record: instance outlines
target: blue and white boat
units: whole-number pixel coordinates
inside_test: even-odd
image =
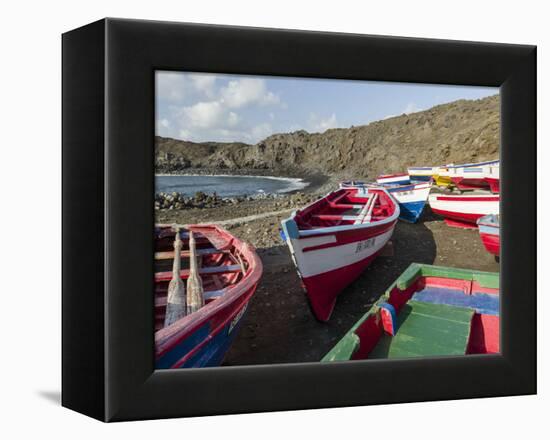
[[[396,200],[400,207],[400,214],[399,219],[412,223],[416,223],[421,215],[428,198],[433,182],[431,180],[427,182],[422,182],[412,183],[408,185],[382,185],[378,184],[378,186],[383,186]],[[360,181],[352,181],[344,181],[340,183],[340,188],[359,187],[363,187],[376,186],[376,184],[371,184]]]
[[[439,170],[439,165],[434,167],[408,167],[408,174],[411,181],[419,181],[428,182],[434,178],[438,174]]]

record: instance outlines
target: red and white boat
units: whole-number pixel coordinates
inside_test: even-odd
[[[440,176],[444,178],[448,178],[458,189],[463,190],[488,189],[494,193],[499,193],[499,160],[475,164],[457,165],[450,165],[440,170]]]
[[[463,195],[451,194],[435,194],[430,194],[428,201],[433,212],[444,217],[447,224],[451,226],[466,228],[477,228],[476,221],[487,214],[499,214],[499,207],[500,195],[484,193]]]
[[[479,230],[480,237],[487,251],[495,256],[499,256],[500,252],[500,238],[499,215],[490,214],[486,216],[481,217],[477,222]]]
[[[294,262],[301,277],[313,312],[318,320],[327,321],[331,316],[338,294],[361,274],[382,249],[391,237],[400,212],[399,206],[385,188],[374,188],[358,187],[356,188],[342,188],[329,194],[304,208],[293,213],[291,217],[282,222],[284,238],[289,247]]]

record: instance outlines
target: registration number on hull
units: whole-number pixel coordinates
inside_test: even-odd
[[[355,253],[359,253],[373,247],[375,243],[375,238],[373,237],[366,240],[360,241],[357,244],[357,245]]]
[[[237,314],[233,319],[230,324],[228,331],[228,334],[232,332],[232,331],[239,321],[243,316],[246,311],[248,303],[247,302],[244,306]]]

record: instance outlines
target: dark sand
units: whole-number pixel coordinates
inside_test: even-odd
[[[484,249],[477,230],[450,228],[439,218],[433,215],[428,206],[418,224],[398,223],[385,256],[379,256],[354,283],[347,287],[340,295],[330,321],[326,323],[317,322],[311,312],[287,247],[279,236],[280,220],[288,216],[289,212],[241,224],[223,226],[235,235],[255,246],[264,266],[263,276],[259,286],[249,305],[240,332],[226,357],[223,365],[244,365],[319,361],[348,330],[372,305],[398,276],[413,262],[498,272],[499,266],[494,257]],[[250,201],[219,208],[157,211],[157,221],[167,223],[176,222],[182,224],[229,219],[302,206],[319,196],[312,194],[295,194],[286,198]]]

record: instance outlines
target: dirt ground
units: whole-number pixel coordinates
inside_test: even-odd
[[[223,226],[235,235],[255,246],[264,266],[262,280],[250,303],[240,332],[226,357],[223,365],[244,365],[307,362],[319,361],[384,292],[393,281],[413,262],[498,272],[499,266],[494,257],[484,249],[477,230],[459,229],[447,226],[442,219],[432,214],[428,206],[419,222],[414,225],[399,221],[385,256],[379,256],[356,281],[346,288],[340,295],[330,321],[326,323],[319,323],[311,312],[288,249],[279,234],[280,219],[287,217],[292,209],[306,204],[310,197],[298,194],[284,199],[252,201],[221,208],[157,212],[158,222],[185,224],[228,219],[273,211],[288,210],[278,215],[245,223]]]

